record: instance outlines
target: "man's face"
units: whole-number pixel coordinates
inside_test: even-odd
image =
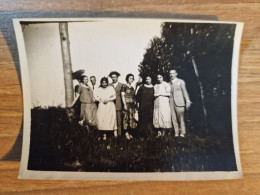
[[[175,70],[171,70],[169,73],[170,77],[171,80],[175,79],[177,76],[177,72]]]
[[[115,83],[119,80],[118,79],[117,75],[113,74],[114,75],[111,75],[112,82]]]
[[[138,83],[142,83],[143,80],[142,77],[139,76],[138,79]]]
[[[92,85],[95,85],[96,83],[96,78],[94,77],[92,77],[91,80]]]

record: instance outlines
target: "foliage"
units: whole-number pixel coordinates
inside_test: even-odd
[[[225,134],[231,134],[231,85],[231,72],[233,45],[234,39],[235,25],[229,24],[197,23],[163,23],[161,27],[162,29],[161,37],[154,37],[150,42],[147,48],[142,61],[139,65],[140,76],[151,75],[154,81],[158,72],[161,72],[167,82],[169,79],[169,70],[173,69],[177,70],[179,78],[183,79],[186,83],[187,89],[190,95],[190,98],[193,103],[189,113],[189,120],[198,132],[193,133],[202,134],[205,126],[204,121],[199,81],[200,80],[202,84],[205,97],[205,106],[208,113],[207,121],[210,129],[210,133]],[[192,59],[196,64],[198,69],[199,77],[196,76]]]
[[[105,141],[101,139],[102,135],[96,129],[92,129],[89,133],[86,128],[79,125],[77,121],[68,109],[51,107],[45,109],[37,107],[32,110],[30,150],[28,169],[33,170],[68,171],[97,171],[106,172],[110,171],[117,172],[169,172],[173,171],[177,172],[182,171],[230,171],[236,169],[234,154],[233,150],[232,137],[219,137],[211,136],[203,138],[196,135],[190,134],[185,138],[175,138],[173,133],[160,139],[154,137],[150,137],[146,139],[136,138],[127,141],[124,136],[116,138],[112,135]]]

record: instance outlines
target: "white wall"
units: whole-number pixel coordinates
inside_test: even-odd
[[[58,24],[52,23],[46,24],[32,24],[26,25],[23,31],[28,62],[31,88],[32,107],[37,106],[50,106],[65,105],[65,95],[63,73],[63,67],[61,50]]]

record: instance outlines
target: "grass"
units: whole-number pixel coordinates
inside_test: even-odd
[[[74,115],[68,114],[68,109],[51,107],[46,109],[37,107],[32,110],[31,132],[30,151],[28,169],[33,170],[63,171],[114,172],[170,172],[193,171],[229,171],[236,170],[236,166],[233,149],[232,137],[219,136],[213,135],[205,137],[201,137],[189,132],[186,138],[175,138],[173,133],[162,138],[158,139],[154,137],[143,139],[136,138],[128,140],[123,136],[115,138],[112,135],[105,141],[99,138],[103,135],[93,128],[89,133],[86,128],[79,125]]]

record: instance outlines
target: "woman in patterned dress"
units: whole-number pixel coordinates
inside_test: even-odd
[[[122,86],[121,91],[122,101],[124,106],[123,115],[123,128],[126,132],[125,134],[127,139],[128,139],[132,138],[131,131],[132,131],[137,128],[137,122],[134,117],[136,109],[135,108],[135,100],[134,98],[135,90],[132,84],[134,80],[134,75],[132,74],[128,74],[126,77],[126,81],[127,83]]]

